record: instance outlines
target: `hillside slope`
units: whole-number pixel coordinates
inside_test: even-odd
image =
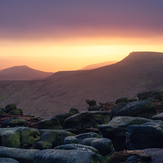
[[[81,70],[92,70],[93,69],[102,67],[116,63],[118,62],[116,61],[107,61],[105,62],[94,64],[89,65],[82,68]]]
[[[30,68],[27,66],[13,66],[15,67],[11,67],[6,69],[0,70],[0,80],[31,80],[35,79],[44,78],[49,76],[53,74],[54,73],[45,72],[37,70]]]
[[[115,64],[92,70],[78,71],[62,72],[58,72],[49,77],[45,79],[32,81],[26,81],[22,82],[18,81],[10,81],[0,82],[0,98],[1,106],[4,106],[10,103],[16,103],[18,107],[22,108],[25,114],[27,114],[45,117],[52,116],[56,115],[56,114],[68,112],[71,107],[75,107],[82,111],[87,110],[87,105],[85,101],[87,99],[94,99],[98,102],[105,102],[114,101],[118,98],[125,97],[134,98],[138,92],[156,89],[163,89],[163,53],[147,52],[133,52],[128,56],[121,61]]]

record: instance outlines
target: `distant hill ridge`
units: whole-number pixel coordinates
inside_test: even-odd
[[[16,66],[1,70],[0,71],[0,80],[30,80],[44,78],[49,76],[53,74],[54,73],[49,72],[45,72],[38,70],[33,69],[27,66],[23,65],[24,66]]]
[[[95,99],[97,103],[110,102],[114,101],[118,98],[125,97],[131,98],[135,98],[138,93],[156,89],[163,90],[163,53],[153,52],[132,52],[125,58],[121,61],[114,64],[91,70],[70,71],[58,72],[45,79],[36,80],[30,81],[19,81],[15,82],[7,81],[0,81],[0,106],[5,106],[10,103],[14,103],[19,107],[17,108],[22,108],[25,114],[34,115],[43,117],[47,117],[66,112],[72,107],[79,109],[79,111],[86,111],[88,107],[85,101],[87,99]]]

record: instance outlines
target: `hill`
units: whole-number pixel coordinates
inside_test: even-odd
[[[121,61],[115,64],[91,70],[58,72],[47,78],[33,81],[0,81],[0,102],[2,107],[10,103],[16,103],[19,108],[22,108],[24,113],[27,114],[45,117],[56,115],[56,114],[68,112],[71,107],[75,107],[82,111],[87,110],[88,106],[85,101],[87,99],[94,99],[98,102],[109,102],[114,101],[118,98],[124,97],[133,98],[140,92],[157,89],[163,90],[163,53],[151,52],[132,52],[125,58]]]
[[[105,62],[94,64],[89,65],[82,68],[81,70],[89,70],[101,67],[113,64],[117,62],[118,61],[107,61]]]
[[[13,66],[15,67],[11,67],[6,69],[0,70],[0,80],[30,80],[44,78],[53,74],[54,73],[45,72],[37,70],[30,68],[27,66]]]

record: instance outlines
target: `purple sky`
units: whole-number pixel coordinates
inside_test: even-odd
[[[138,37],[149,35],[163,35],[163,10],[162,8],[163,4],[163,0],[115,0],[71,0],[28,0],[24,1],[20,0],[0,0],[0,39],[18,39],[22,38],[27,39],[33,38],[56,37],[64,37],[64,35],[71,35],[80,36],[80,32],[85,35],[111,35],[115,36],[119,34],[122,35],[128,33],[127,35],[135,37],[139,35]]]

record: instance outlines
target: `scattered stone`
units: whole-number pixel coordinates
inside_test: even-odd
[[[99,111],[101,108],[101,106],[91,106],[87,109],[90,111]]]
[[[12,110],[17,109],[16,104],[10,104],[6,106],[6,107],[2,110],[7,113],[11,111]]]
[[[59,118],[56,118],[55,116],[53,117],[42,120],[38,122],[38,129],[62,129],[62,127],[58,119]]]
[[[22,109],[13,109],[15,110],[10,110],[12,111],[8,112],[8,114],[15,115],[23,115],[23,113]]]
[[[96,106],[96,102],[93,98],[92,100],[87,99],[86,102],[89,106]]]
[[[145,92],[141,93],[138,93],[137,96],[139,100],[145,100],[152,97],[155,99],[163,100],[162,99],[163,95],[163,91],[158,90],[154,90],[154,91]]]
[[[128,149],[134,150],[137,149],[154,148],[163,148],[163,143],[162,139],[163,135],[163,121],[159,120],[155,120],[155,121],[148,122],[141,125],[130,125],[127,130],[126,137],[127,150]]]
[[[120,98],[116,100],[116,104],[123,102],[127,102],[127,97],[123,97],[121,98]]]
[[[26,120],[16,117],[9,119],[2,122],[1,127],[4,128],[8,126],[11,127],[19,126],[23,127],[27,127],[28,126],[28,122]]]
[[[71,108],[69,112],[70,113],[72,114],[70,115],[74,115],[79,113],[79,110],[75,108]]]
[[[116,116],[118,117],[114,117],[108,124],[103,124],[98,126],[99,130],[102,132],[103,136],[103,137],[111,139],[113,143],[115,150],[118,151],[125,149],[126,149],[126,137],[127,127],[130,125],[135,124],[139,125],[144,123],[152,121],[152,120],[144,118],[138,117],[120,116]]]
[[[92,127],[97,128],[98,125],[101,124],[105,124],[109,122],[110,120],[110,112],[98,111],[86,111],[88,112],[84,112],[76,114],[66,119],[63,126],[64,129],[68,129],[83,128],[88,128]]]

